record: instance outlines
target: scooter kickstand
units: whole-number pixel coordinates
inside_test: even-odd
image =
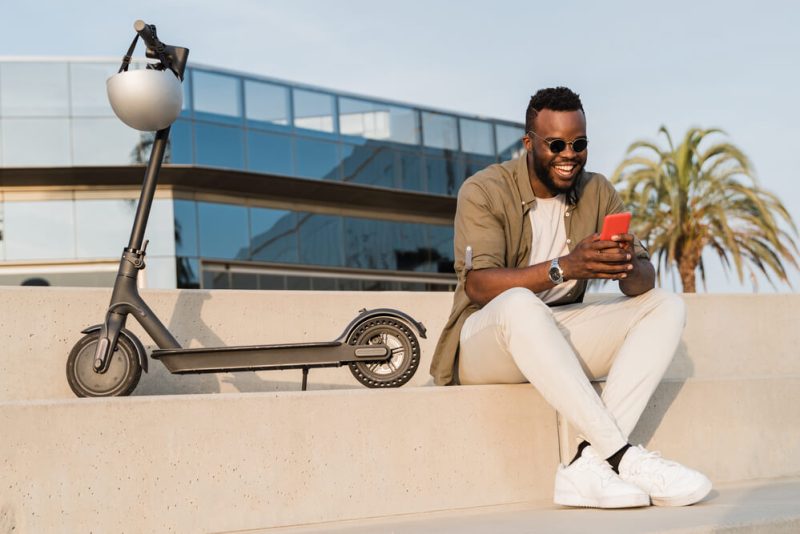
[[[309,371],[309,367],[302,367],[302,391],[306,391],[307,389],[307,380]]]

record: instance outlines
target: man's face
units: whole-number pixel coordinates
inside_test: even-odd
[[[524,145],[530,156],[534,174],[531,178],[532,187],[537,196],[547,198],[570,191],[586,162],[588,149],[577,153],[569,143],[560,153],[552,153],[548,142],[559,139],[569,142],[586,136],[586,121],[583,111],[554,111],[543,108],[537,115],[534,121],[534,131],[537,136],[527,135],[524,139]]]

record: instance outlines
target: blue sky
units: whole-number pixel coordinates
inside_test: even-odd
[[[194,62],[438,108],[521,121],[528,98],[537,88],[566,84],[581,94],[587,113],[591,145],[588,168],[610,175],[634,139],[653,138],[662,123],[678,138],[689,126],[720,127],[750,156],[762,185],[778,194],[800,224],[800,148],[795,147],[800,109],[796,101],[800,77],[800,3],[783,1],[575,1],[571,2],[406,0],[399,2],[352,0],[259,0],[176,0],[121,2],[92,0],[3,2],[3,30],[0,34],[0,56],[122,56],[133,36],[132,23],[139,17],[158,26],[160,36],[168,43],[188,46]],[[751,291],[751,286],[726,279],[711,260],[709,291]],[[790,274],[796,291],[800,284],[800,272]]]

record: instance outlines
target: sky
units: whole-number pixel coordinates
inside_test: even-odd
[[[751,158],[761,186],[777,194],[800,225],[800,147],[794,147],[800,113],[796,100],[800,81],[800,1],[664,0],[657,2],[625,0],[555,2],[496,0],[404,0],[400,2],[353,0],[175,0],[124,2],[101,0],[1,0],[4,25],[0,37],[0,56],[123,56],[133,36],[132,24],[137,18],[156,25],[163,42],[189,47],[192,62],[440,109],[522,122],[529,96],[542,87],[565,85],[580,93],[587,115],[590,146],[588,169],[610,176],[634,139],[658,140],[657,131],[664,124],[677,139],[690,127],[718,127]],[[706,256],[709,292],[753,292],[751,282],[740,285],[733,274],[727,279],[713,256]],[[780,284],[778,292],[798,291],[800,272],[791,268],[792,287]],[[763,280],[759,291],[774,291]]]

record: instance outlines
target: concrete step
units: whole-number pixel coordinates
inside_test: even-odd
[[[231,531],[549,500],[559,455],[557,416],[532,387],[526,385],[478,386],[175,396],[0,402],[0,508],[22,532],[206,532]],[[660,447],[665,456],[703,470],[716,484],[763,477],[800,477],[800,459],[795,445],[800,442],[800,378],[737,382],[686,380],[665,411],[660,399],[643,416],[644,431],[660,419],[661,423],[646,443]]]
[[[455,510],[442,512],[319,524],[295,527],[247,531],[251,534],[369,533],[418,534],[434,532],[441,534],[513,534],[524,533],[575,534],[598,533],[631,534],[665,533],[684,534],[716,533],[745,534],[795,534],[800,531],[800,478],[764,480],[718,486],[706,499],[691,507],[675,508],[652,507],[628,510],[600,510],[563,508],[547,502],[528,502],[502,506]]]

